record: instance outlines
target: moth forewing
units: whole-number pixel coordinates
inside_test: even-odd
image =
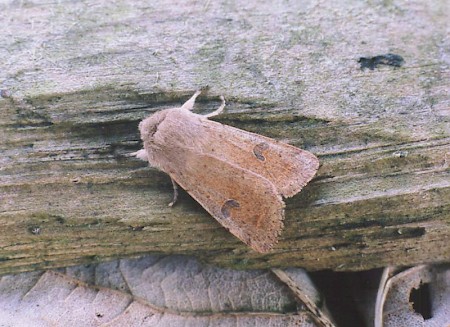
[[[161,146],[172,146],[186,148],[190,148],[194,151],[201,153],[214,155],[222,160],[235,164],[240,167],[254,172],[270,180],[284,197],[290,197],[297,193],[314,177],[319,165],[318,159],[312,153],[273,139],[225,125],[210,120],[186,110],[176,109],[168,109],[164,121],[158,126],[158,131],[164,131],[164,135],[171,135],[171,137],[158,140]]]
[[[225,227],[236,236],[257,251],[268,252],[276,242],[283,226],[284,206],[281,196],[288,197],[297,193],[310,181],[317,171],[319,163],[317,158],[311,153],[272,139],[209,120],[204,116],[198,115],[189,111],[193,105],[198,92],[180,108],[167,109],[156,113],[142,121],[139,127],[149,163],[167,173]],[[141,151],[137,151],[141,158],[145,158]],[[218,112],[223,109],[224,101]]]
[[[229,160],[240,166],[265,177],[273,183],[281,195],[285,197],[291,197],[300,191],[314,176],[319,166],[319,162],[316,156],[309,152],[276,140],[215,122],[208,122],[222,126],[221,131],[222,135],[225,136],[226,142],[222,142],[216,146],[215,152],[225,160]],[[203,138],[216,138],[211,129],[206,129]],[[211,147],[206,146],[202,151],[212,151]]]
[[[283,212],[284,204],[274,185],[264,177],[236,166],[229,162],[223,161],[213,156],[198,153],[194,155],[186,155],[186,165],[171,172],[170,176],[196,200],[216,219],[233,234],[257,251],[266,252],[270,250],[277,241],[278,236],[283,226]]]

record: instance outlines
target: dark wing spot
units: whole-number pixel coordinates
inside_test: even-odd
[[[253,151],[254,154],[257,159],[261,161],[265,161],[266,159],[263,154],[263,152],[269,148],[269,146],[267,143],[263,142],[254,146]]]
[[[239,202],[233,199],[229,199],[222,205],[221,212],[224,218],[229,218],[230,216],[230,209],[233,208],[239,208],[240,206]]]

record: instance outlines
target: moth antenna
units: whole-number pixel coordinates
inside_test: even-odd
[[[197,90],[193,96],[181,106],[181,109],[185,109],[190,111],[192,110],[195,103],[196,98],[201,94],[201,90]]]
[[[218,115],[223,112],[224,109],[226,104],[223,96],[220,96],[220,98],[222,101],[222,103],[218,109],[208,114],[207,114],[203,116],[207,118],[212,117]]]
[[[172,207],[176,202],[178,198],[178,187],[176,182],[171,178],[174,194],[173,192],[173,200],[167,205],[170,207]]]

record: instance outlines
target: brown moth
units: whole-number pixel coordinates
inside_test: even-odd
[[[177,183],[184,189],[227,229],[245,243],[257,251],[263,253],[270,251],[276,242],[283,227],[284,211],[284,203],[281,197],[291,197],[300,191],[314,176],[319,166],[318,158],[309,152],[272,139],[209,120],[207,118],[220,114],[226,105],[222,96],[222,105],[215,111],[207,115],[200,115],[191,112],[196,98],[201,92],[197,91],[190,99],[179,108],[168,109],[157,112],[140,122],[139,128],[145,148],[132,154],[150,163],[150,165],[163,171],[171,177],[174,189],[174,199],[169,205],[173,205],[177,198]]]

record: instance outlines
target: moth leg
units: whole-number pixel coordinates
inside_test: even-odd
[[[141,160],[146,161],[148,161],[148,158],[147,153],[145,149],[142,149],[135,152],[129,154],[130,156],[134,156]]]
[[[197,90],[194,95],[187,101],[181,106],[181,109],[185,109],[190,111],[192,110],[195,103],[196,98],[197,98],[199,94],[200,96],[201,90]]]
[[[223,96],[220,96],[220,98],[222,101],[222,103],[218,109],[208,114],[202,116],[207,118],[212,117],[218,115],[223,112],[223,111],[225,107],[225,100]]]
[[[178,187],[175,181],[171,178],[174,194],[173,192],[173,200],[167,205],[170,207],[171,207],[176,203],[178,196]]]

